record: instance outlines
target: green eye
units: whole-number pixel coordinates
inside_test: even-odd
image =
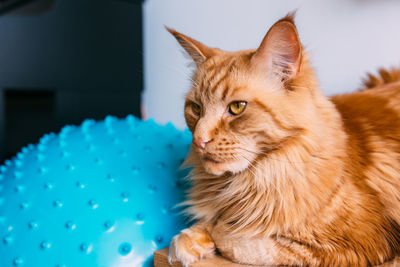
[[[197,104],[193,102],[191,106],[192,106],[192,110],[195,115],[200,116],[201,112],[201,107]]]
[[[235,101],[229,104],[229,112],[233,115],[238,115],[242,113],[245,109],[247,104],[247,102],[243,101]]]

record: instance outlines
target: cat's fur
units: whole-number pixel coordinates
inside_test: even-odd
[[[193,134],[193,146],[186,162],[192,166],[191,179],[193,186],[189,193],[188,210],[198,221],[193,227],[184,230],[173,239],[170,257],[176,257],[186,266],[205,257],[212,257],[217,249],[224,257],[236,262],[263,265],[344,266],[367,266],[379,264],[392,259],[400,252],[400,70],[381,71],[381,76],[370,75],[365,81],[366,89],[354,93],[325,97],[318,88],[317,80],[306,53],[300,43],[292,15],[288,15],[273,25],[257,50],[228,52],[208,47],[189,37],[169,29],[197,65],[193,78],[193,85],[186,98],[185,117],[189,128]],[[236,116],[229,114],[227,107],[233,101],[247,101],[247,107],[243,113]],[[200,116],[193,113],[193,102],[201,106]]]

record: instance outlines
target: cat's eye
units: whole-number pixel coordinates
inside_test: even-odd
[[[231,113],[233,115],[237,115],[241,114],[245,110],[247,103],[248,102],[242,101],[235,101],[229,104],[229,113]]]
[[[193,102],[191,105],[193,113],[197,116],[200,116],[201,112],[201,108],[200,105],[197,104]]]

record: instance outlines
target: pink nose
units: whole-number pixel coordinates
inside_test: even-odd
[[[203,149],[205,148],[206,144],[210,142],[212,140],[208,139],[204,139],[199,137],[200,138],[194,138],[193,141],[194,144]]]

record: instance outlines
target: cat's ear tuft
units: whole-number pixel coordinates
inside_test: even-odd
[[[270,29],[266,35],[252,58],[252,63],[264,71],[278,75],[284,80],[288,80],[295,77],[300,70],[302,61],[302,46],[299,39],[297,29],[294,23],[294,13],[289,13],[289,14],[275,23]]]
[[[197,65],[201,64],[202,63],[208,58],[216,54],[216,50],[217,49],[211,48],[203,44],[196,40],[178,32],[177,31],[166,26],[165,27],[176,39],[184,49],[187,52]]]

